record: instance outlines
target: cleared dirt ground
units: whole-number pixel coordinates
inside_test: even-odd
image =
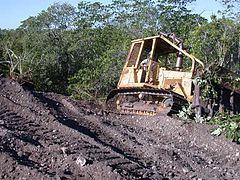
[[[100,109],[90,103],[75,101],[66,96],[52,93],[32,92],[25,90],[15,81],[6,79],[0,79],[0,179],[94,179],[98,180],[123,179],[224,179],[240,179],[240,145],[231,142],[223,137],[213,137],[208,133],[212,127],[207,125],[187,123],[165,116],[151,117],[108,115],[103,115]]]

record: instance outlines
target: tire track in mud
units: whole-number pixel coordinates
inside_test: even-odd
[[[127,140],[124,141],[130,141],[125,143],[130,145],[132,141],[133,146],[128,146],[122,147],[126,153],[130,153],[142,159],[147,169],[154,169],[155,172],[150,172],[152,177],[154,173],[160,172],[164,172],[164,177],[173,178],[177,178],[178,174],[182,174],[181,172],[177,173],[176,174],[176,170],[170,170],[176,167],[177,167],[181,170],[178,171],[182,171],[181,167],[182,168],[186,167],[191,168],[189,164],[183,158],[178,155],[178,153],[175,148],[170,147],[169,144],[167,144],[161,141],[156,141],[157,136],[150,137],[152,136],[151,132],[147,132],[144,128],[130,128],[130,131],[125,131],[129,129],[129,127],[123,127],[127,125],[117,125],[113,127],[124,136],[122,137]],[[161,140],[165,140],[163,136]],[[169,141],[169,137],[168,139],[165,139],[167,141]],[[174,165],[175,167],[172,166]]]
[[[51,173],[42,168],[39,162],[30,159],[29,157],[31,154],[31,149],[37,146],[42,146],[37,140],[38,139],[34,139],[29,130],[29,128],[24,124],[32,122],[25,119],[11,111],[9,111],[1,102],[1,106],[0,115],[1,123],[0,127],[2,132],[0,136],[1,141],[0,142],[0,147],[1,157],[4,153],[9,158],[3,158],[5,163],[9,162],[13,164],[12,167],[3,173],[2,179],[10,179],[14,177],[6,175],[17,169],[16,176],[20,175],[20,171],[23,169],[28,172],[29,175],[31,175],[31,170],[36,171],[35,173],[36,177],[41,178],[45,175],[48,177],[52,175]],[[27,146],[30,148],[30,151],[26,151],[21,148]],[[22,166],[18,169],[13,165],[19,165]]]
[[[232,160],[230,158],[204,148],[200,146],[194,145],[188,142],[177,142],[179,141],[170,137],[164,136],[160,133],[153,133],[142,128],[137,129],[135,125],[133,129],[132,127],[126,127],[122,121],[117,121],[118,125],[110,125],[115,123],[109,122],[104,122],[112,129],[110,130],[116,129],[115,133],[117,132],[123,135],[116,135],[124,138],[122,139],[127,139],[126,146],[122,146],[120,143],[116,143],[117,146],[122,149],[125,153],[130,154],[134,154],[133,156],[136,158],[142,159],[146,165],[146,168],[156,167],[159,172],[169,172],[162,174],[166,177],[173,178],[177,178],[179,173],[183,177],[182,173],[186,174],[186,178],[192,178],[199,177],[208,178],[210,177],[215,178],[224,177],[228,179],[230,178],[239,177],[235,174],[240,170],[239,164],[239,160],[232,164],[239,165],[235,168],[229,168],[232,166],[229,164],[224,164],[227,162]],[[164,169],[162,168],[163,164],[169,164]],[[108,135],[104,134],[103,137],[111,137]],[[142,158],[146,156],[146,152],[149,152],[146,158]],[[157,140],[158,137],[161,137],[161,140]],[[156,161],[151,161],[156,158]]]
[[[182,177],[189,178],[220,178],[235,179],[239,177],[240,167],[240,162],[237,158],[233,161],[230,157],[223,154],[219,154],[218,152],[211,151],[200,145],[193,144],[187,140],[183,141],[178,141],[178,139],[164,135],[161,131],[152,130],[147,130],[145,127],[139,126],[134,123],[124,122],[124,117],[120,117],[122,121],[114,120],[110,119],[110,121],[105,119],[105,124],[115,129],[123,134],[126,134],[125,138],[131,140],[133,139],[136,143],[142,151],[136,151],[131,149],[125,149],[125,152],[134,151],[134,155],[139,155],[139,157],[145,157],[147,153],[147,157],[149,158],[144,160],[153,167],[156,167],[159,171],[163,172],[164,177],[173,178],[181,178],[177,176],[180,175],[182,179]],[[168,164],[165,169],[160,169],[164,164]],[[128,121],[132,119],[134,121],[139,118],[128,118],[127,116]],[[162,119],[169,117],[161,117]],[[146,119],[146,121],[150,119]]]
[[[80,122],[86,127],[92,128],[93,131],[98,133],[98,136],[104,141],[117,147],[122,150],[122,152],[135,159],[138,163],[142,164],[145,171],[140,173],[146,175],[151,174],[152,179],[157,172],[165,172],[156,178],[162,177],[175,178],[210,178],[208,177],[216,178],[223,177],[228,178],[232,178],[236,177],[233,170],[221,163],[230,159],[226,157],[223,159],[214,161],[213,157],[221,158],[221,156],[213,152],[209,153],[209,150],[193,145],[188,142],[179,142],[170,137],[164,136],[160,133],[149,131],[142,127],[126,125],[126,123],[122,123],[122,120],[115,120],[111,119],[106,121],[106,117],[87,116],[85,120]],[[145,157],[147,151],[151,152]],[[160,141],[155,137],[161,137]],[[240,169],[236,168],[235,173]],[[156,169],[153,174],[152,169]],[[77,116],[74,117],[78,122]],[[150,146],[154,145],[155,144],[151,150]],[[114,116],[113,118],[117,118],[119,116]],[[128,116],[122,116],[121,119]],[[119,138],[114,138],[115,135]],[[124,140],[122,142],[118,139]],[[166,116],[161,118],[167,118]],[[153,159],[157,159],[154,162]]]
[[[107,149],[107,156],[105,155],[102,157],[97,151],[97,158],[95,152],[90,152],[90,154],[95,156],[94,159],[98,161],[104,161],[108,166],[112,167],[113,171],[125,176],[141,178],[146,172],[146,168],[143,162],[139,161],[139,159],[135,157],[131,154],[125,153],[122,149],[117,147],[110,142],[108,140],[113,133],[117,133],[117,131],[111,132],[111,130],[101,122],[99,117],[93,115],[89,115],[84,118],[79,118],[79,116],[84,116],[84,114],[78,113],[74,113],[68,116],[66,111],[62,111],[61,109],[65,110],[59,102],[54,100],[47,97],[41,97],[40,99],[45,103],[50,104],[49,108],[52,109],[52,113],[57,112],[55,115],[60,123],[85,135],[88,136],[99,146]],[[103,138],[100,138],[101,132],[110,132],[110,134],[103,134],[107,137]],[[58,107],[53,104],[59,104]],[[83,110],[79,110],[78,112],[83,112]],[[111,157],[113,153],[114,154],[114,158]],[[118,135],[122,135],[119,132]],[[162,175],[158,177],[162,178]],[[120,138],[122,137],[117,137]]]
[[[78,125],[76,121],[69,119],[67,117],[56,114],[56,119],[44,117],[44,111],[41,116],[35,112],[32,109],[13,102],[14,96],[12,99],[6,98],[1,100],[1,106],[3,106],[5,101],[8,106],[10,105],[11,109],[6,111],[14,112],[15,109],[17,112],[15,116],[19,118],[8,117],[6,121],[4,121],[4,127],[9,130],[14,131],[15,135],[23,131],[28,135],[28,139],[32,139],[32,136],[35,136],[39,138],[39,143],[43,148],[38,153],[39,163],[45,165],[43,161],[47,161],[45,154],[49,154],[51,152],[46,152],[46,148],[52,145],[57,144],[63,146],[68,150],[67,154],[74,153],[70,151],[73,151],[80,153],[84,153],[90,156],[90,161],[104,161],[106,164],[113,168],[113,172],[116,168],[115,172],[126,175],[130,177],[139,177],[139,174],[130,170],[129,169],[127,173],[123,168],[119,167],[126,165],[128,170],[131,165],[133,167],[130,169],[141,169],[141,165],[137,163],[134,159],[129,156],[125,155],[123,151],[99,139],[96,134],[92,132],[87,128],[83,126]],[[74,145],[83,144],[84,141],[84,146],[88,146],[88,148],[81,151],[79,147],[72,150],[68,148]],[[30,116],[34,117],[34,123],[30,123],[25,119]],[[55,175],[57,172],[53,172],[49,169],[44,172],[50,175]],[[17,151],[23,152],[23,150],[15,145]],[[72,138],[69,143],[69,139],[65,139],[64,137]],[[70,128],[71,134],[67,133]],[[38,164],[36,169],[40,169]],[[55,129],[55,134],[50,132],[54,131]],[[34,134],[31,134],[31,131],[34,131]],[[93,150],[97,148],[100,151]],[[107,163],[106,160],[111,162],[112,163]],[[38,127],[33,129],[32,126]],[[4,117],[4,113],[0,115]],[[83,141],[79,141],[79,139],[83,139]],[[2,150],[6,152],[6,148]],[[77,139],[73,142],[72,139]],[[44,121],[41,119],[44,118]],[[9,121],[8,119],[12,119]],[[63,144],[67,142],[67,144]],[[58,128],[55,127],[59,126]],[[54,127],[57,129],[52,128]],[[26,144],[23,145],[27,146]]]
[[[214,163],[206,150],[200,147],[194,146],[187,143],[179,143],[168,137],[165,137],[158,133],[154,133],[147,131],[143,128],[130,127],[120,121],[118,121],[114,124],[111,120],[107,121],[105,117],[101,117],[89,116],[80,122],[86,127],[92,128],[92,131],[97,132],[99,137],[105,142],[112,144],[117,147],[123,152],[129,156],[129,157],[134,158],[137,163],[143,166],[140,168],[146,169],[139,174],[145,174],[142,176],[148,176],[151,174],[152,179],[155,173],[158,179],[159,177],[178,178],[182,177],[189,178],[203,177],[208,178],[213,174],[213,178],[216,178],[214,174],[221,174],[218,176],[225,176],[225,174],[220,172],[226,172],[228,171],[221,163],[218,165],[219,162]],[[147,157],[143,158],[145,156],[145,152],[150,150],[151,154],[150,152]],[[157,145],[152,148],[148,148],[153,144]],[[77,120],[78,122],[77,115],[72,118]],[[161,137],[161,140],[156,140],[156,137]],[[156,170],[153,174],[152,169]],[[135,169],[129,169],[133,172]],[[164,172],[159,175],[158,172]],[[203,167],[204,171],[205,172],[201,172]],[[118,136],[118,138],[114,138],[114,136]],[[124,141],[119,141],[120,138]],[[214,156],[218,156],[215,153]],[[154,162],[153,159],[157,159]],[[62,110],[59,109],[58,112]],[[167,143],[162,142],[166,141]],[[175,146],[171,145],[175,144]]]
[[[0,89],[0,139],[1,137],[0,148],[1,153],[0,159],[14,169],[1,169],[2,179],[9,179],[10,175],[14,174],[16,178],[20,176],[28,178],[35,176],[39,178],[49,179],[56,178],[69,179],[73,178],[88,179],[164,179],[183,179],[200,178],[207,179],[211,178],[224,179],[237,179],[240,171],[238,160],[231,160],[223,154],[218,154],[188,141],[189,139],[184,140],[164,134],[164,130],[153,127],[149,129],[145,124],[140,122],[136,123],[137,117],[127,116],[103,116],[89,106],[70,99],[65,96],[51,93],[35,93],[26,92],[16,84],[6,83],[1,83],[4,88]],[[82,166],[76,163],[80,157],[86,160],[85,164]],[[162,117],[163,120],[169,117]]]

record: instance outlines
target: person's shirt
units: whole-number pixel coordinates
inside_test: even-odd
[[[147,66],[148,65],[149,59],[149,58],[146,59],[144,59],[140,64],[141,68],[142,66],[145,71]]]

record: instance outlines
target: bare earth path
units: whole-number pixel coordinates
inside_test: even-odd
[[[209,134],[210,126],[198,124],[187,124],[167,116],[151,117],[108,115],[102,115],[99,109],[89,103],[85,103],[73,100],[68,97],[59,94],[49,93],[31,92],[23,89],[17,82],[5,79],[0,79],[0,179],[104,179],[200,179],[240,179],[240,145],[231,142],[223,137],[213,137]]]

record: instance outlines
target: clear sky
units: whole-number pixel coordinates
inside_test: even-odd
[[[0,0],[1,5],[0,6],[0,28],[3,29],[13,29],[18,27],[22,21],[26,19],[30,16],[35,16],[43,10],[46,10],[49,6],[55,2],[67,2],[73,5],[73,6],[77,6],[77,5],[80,0]],[[222,6],[215,0],[197,0],[196,2],[192,3],[191,8],[197,13],[202,13],[202,17],[203,16],[209,19],[210,15],[217,14],[217,11],[222,9]],[[111,0],[98,0],[103,3],[107,3],[111,2]],[[88,0],[91,2],[98,1],[96,0]]]

